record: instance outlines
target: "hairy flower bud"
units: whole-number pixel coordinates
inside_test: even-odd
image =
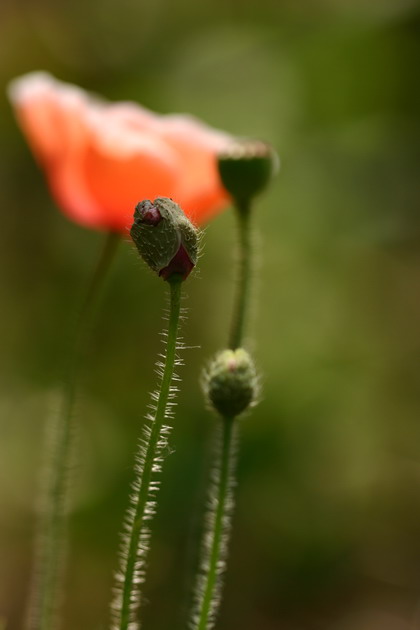
[[[255,404],[258,392],[258,381],[255,366],[248,352],[240,348],[235,350],[226,350],[219,352],[210,364],[204,376],[204,389],[210,405],[223,417],[232,418],[240,414]]]
[[[271,178],[279,166],[279,159],[273,148],[269,145],[261,141],[244,140],[235,142],[227,151],[220,154],[218,158],[219,173],[224,187],[237,202],[248,201],[265,189]]]
[[[161,197],[153,201],[145,200],[137,204],[134,215],[134,220],[130,233],[139,253],[146,263],[165,280],[169,280],[175,273],[185,280],[196,264],[198,253],[198,232],[179,206],[169,198]]]

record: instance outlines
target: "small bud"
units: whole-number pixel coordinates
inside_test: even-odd
[[[176,274],[180,276],[185,280],[196,264],[198,253],[198,234],[197,230],[185,215],[181,208],[170,199],[162,197],[153,201],[145,200],[137,204],[134,215],[134,220],[130,233],[139,253],[146,263],[166,281]]]
[[[204,376],[204,389],[210,405],[223,417],[234,418],[256,403],[258,391],[258,381],[255,366],[248,352],[241,348],[234,350],[226,350],[219,352],[210,364]]]
[[[277,171],[279,167],[279,159],[273,148],[269,145],[261,141],[243,140],[232,145],[229,150],[219,155],[218,162],[219,173],[224,187],[237,203],[247,202],[266,188],[271,178]]]

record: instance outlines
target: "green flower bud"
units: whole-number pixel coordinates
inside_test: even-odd
[[[228,418],[233,418],[255,405],[258,392],[258,381],[255,366],[249,354],[244,349],[240,348],[235,350],[226,350],[219,352],[210,364],[204,376],[203,382],[205,393],[211,406],[222,416]]]
[[[261,141],[243,140],[232,145],[229,150],[219,155],[218,160],[218,166],[222,184],[235,201],[240,203],[248,202],[256,195],[264,190],[279,167],[279,160],[277,154],[271,146]]]
[[[181,208],[169,198],[160,197],[153,201],[145,200],[136,205],[134,216],[134,221],[130,233],[139,253],[149,267],[165,279],[168,280],[175,275],[180,275],[184,281],[196,264],[198,255],[198,231],[188,219]]]

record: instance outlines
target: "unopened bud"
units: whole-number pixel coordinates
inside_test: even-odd
[[[223,186],[236,202],[246,202],[264,190],[279,167],[279,160],[277,154],[271,146],[261,141],[245,140],[239,140],[226,151],[219,155],[218,160],[219,173]]]
[[[219,352],[210,364],[204,378],[204,389],[210,405],[222,416],[228,418],[233,418],[242,413],[256,403],[258,391],[258,379],[254,364],[248,352],[241,348],[234,350],[226,350]]]
[[[198,232],[179,206],[170,199],[162,197],[153,201],[145,200],[136,205],[134,216],[134,221],[130,233],[139,253],[146,263],[165,280],[168,280],[176,274],[185,280],[196,264],[198,253]]]

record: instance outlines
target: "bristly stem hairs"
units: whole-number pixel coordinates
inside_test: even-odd
[[[175,378],[174,367],[179,364],[177,339],[180,316],[182,284],[196,263],[198,244],[197,232],[177,204],[167,198],[158,198],[153,201],[145,200],[137,205],[131,235],[140,254],[147,264],[169,284],[170,296],[169,318],[166,339],[166,354],[162,363],[158,363],[160,385],[153,397],[153,411],[145,417],[148,423],[143,430],[143,436],[139,443],[135,466],[135,474],[129,506],[125,517],[120,557],[120,567],[116,577],[115,592],[111,610],[112,616],[112,628],[116,630],[136,630],[140,625],[138,617],[141,600],[141,585],[144,580],[150,540],[150,522],[156,509],[156,494],[159,488],[159,479],[169,428],[165,423],[171,419],[176,389],[172,384]]]
[[[74,409],[76,398],[77,383],[86,350],[87,339],[100,293],[114,257],[120,236],[111,232],[106,237],[84,299],[73,335],[73,345],[65,379],[60,392],[58,412],[52,417],[47,427],[45,460],[40,500],[40,510],[35,547],[34,572],[30,595],[27,622],[27,630],[56,630],[59,626],[59,613],[63,592],[66,549],[66,518],[69,505],[69,493],[71,482],[69,471],[73,448],[74,434]]]
[[[248,315],[251,292],[250,288],[253,270],[252,255],[251,207],[254,196],[265,188],[272,175],[275,158],[273,150],[262,142],[241,142],[229,152],[219,157],[219,171],[223,184],[234,200],[238,222],[239,252],[237,268],[236,294],[229,339],[229,349],[218,353],[209,366],[204,376],[203,383],[207,402],[221,419],[211,476],[201,555],[190,624],[191,630],[210,630],[215,624],[221,600],[223,575],[225,571],[234,502],[233,490],[235,483],[234,475],[237,449],[238,416],[255,405],[258,393],[258,380],[252,357],[242,348]]]

